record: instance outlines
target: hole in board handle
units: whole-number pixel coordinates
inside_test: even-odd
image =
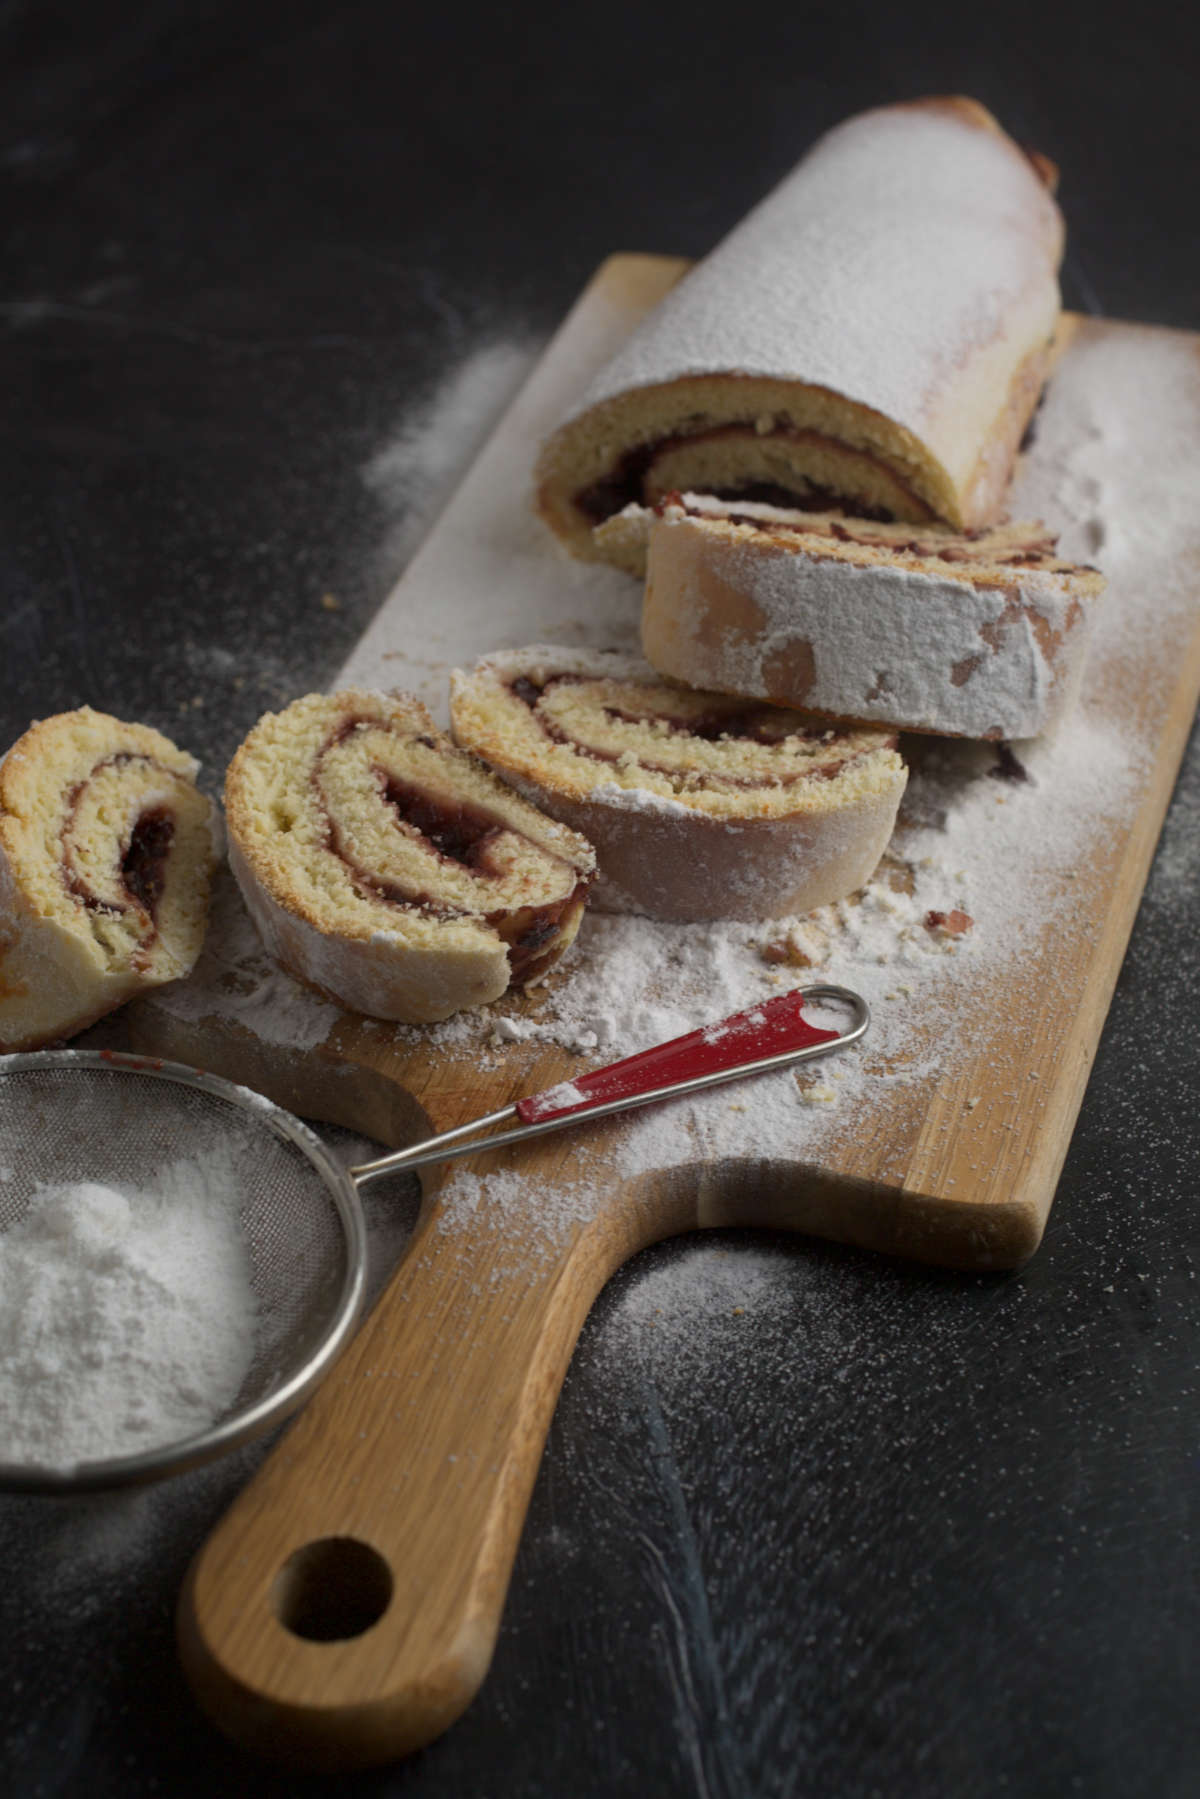
[[[293,1552],[277,1573],[272,1590],[272,1606],[281,1624],[294,1635],[310,1641],[329,1642],[359,1637],[381,1619],[391,1600],[393,1588],[392,1572],[383,1556],[370,1545],[355,1538],[333,1536],[312,1541]]]

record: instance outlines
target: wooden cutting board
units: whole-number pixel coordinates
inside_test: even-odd
[[[884,1002],[904,1011],[904,1056],[882,1020],[877,1058],[867,1041],[853,1101],[816,1129],[813,1106],[779,1107],[782,1076],[671,1108],[673,1125],[634,1114],[454,1166],[439,1193],[431,1180],[413,1244],[367,1327],[196,1561],[180,1615],[184,1660],[203,1704],[239,1739],[309,1765],[346,1766],[380,1760],[426,1742],[463,1710],[485,1673],[544,1435],[573,1343],[600,1285],[634,1251],[672,1232],[724,1224],[781,1226],[966,1270],[1019,1266],[1039,1242],[1200,689],[1200,514],[1187,501],[1200,465],[1200,338],[1132,325],[1074,319],[1018,494],[1017,515],[1064,516],[1111,577],[1101,633],[1088,665],[1080,706],[1119,779],[1100,781],[1076,741],[1050,747],[1035,788],[1022,793],[1022,846],[1004,889],[1022,927],[1006,960],[945,956],[937,983]],[[679,261],[622,255],[601,268],[342,673],[341,682],[408,687],[444,717],[447,671],[495,648],[529,642],[634,643],[637,587],[613,571],[572,565],[528,516],[529,473],[538,443],[641,316],[684,271]],[[461,1123],[579,1070],[580,1058],[550,1042],[495,1044],[496,1016],[537,1021],[544,996],[511,997],[453,1032],[398,1030],[341,1014],[269,968],[233,893],[225,892],[202,966],[184,989],[145,1000],[124,1015],[132,1047],[225,1072],[308,1116],[348,1124],[394,1143]],[[1062,793],[1072,794],[1070,867],[1061,856]]]
[[[1200,508],[1194,519],[1164,518],[1155,563],[1114,570],[1099,549],[1111,583],[1104,607],[1115,628],[1092,655],[1082,699],[1095,715],[1119,721],[1137,766],[1117,817],[1085,793],[1097,813],[1073,877],[1070,917],[1053,910],[1038,859],[1039,808],[1028,805],[1028,872],[1012,903],[1028,916],[1019,956],[984,993],[956,990],[961,969],[948,958],[936,1006],[907,1001],[908,1059],[919,1064],[944,1030],[947,1003],[973,1015],[956,1036],[967,1051],[935,1057],[924,1078],[882,1082],[813,1148],[811,1118],[798,1111],[794,1142],[761,1158],[752,1111],[685,1172],[678,1161],[655,1172],[673,1193],[690,1182],[696,1223],[767,1222],[961,1268],[1011,1268],[1033,1254],[1041,1235],[1200,690]],[[590,377],[688,266],[677,259],[617,255],[601,267],[335,683],[405,687],[444,719],[449,670],[497,647],[533,642],[635,644],[637,585],[615,571],[570,563],[529,514],[529,475],[538,445]],[[335,1011],[266,966],[235,894],[223,894],[204,959],[190,982],[140,1002],[123,1016],[133,1047],[197,1063],[252,1084],[304,1115],[358,1128],[396,1145],[487,1111],[580,1069],[580,1059],[550,1044],[513,1043],[498,1057],[491,1047],[496,1017],[537,1015],[537,1002],[514,995],[480,1016],[473,1037],[391,1030]],[[1069,319],[1063,370],[1090,361],[1103,377],[1111,351],[1132,394],[1174,383],[1179,398],[1165,430],[1152,402],[1118,418],[1131,492],[1097,496],[1097,519],[1086,526],[1082,552],[1122,541],[1122,513],[1200,461],[1200,339],[1190,334],[1095,320]],[[1037,479],[1036,443],[1032,501],[1055,526],[1061,469]],[[602,1127],[616,1147],[633,1124]],[[1162,599],[1168,570],[1174,602]]]

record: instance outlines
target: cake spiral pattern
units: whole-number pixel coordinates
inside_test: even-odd
[[[331,695],[309,695],[258,721],[228,770],[225,796],[231,866],[267,948],[288,970],[341,1003],[373,1016],[413,1023],[433,1022],[538,978],[561,956],[576,934],[596,864],[586,841],[534,810],[476,760],[438,733],[426,708],[410,697],[349,690]]]
[[[213,807],[194,785],[198,763],[159,732],[84,707],[34,723],[0,762],[0,1050],[30,1049],[72,1035],[142,991],[188,974],[199,953],[207,923],[210,882],[217,858]]]
[[[1049,190],[1055,173],[1045,160],[1025,153],[978,102],[954,96],[878,108],[841,123],[668,295],[597,378],[544,448],[537,471],[538,510],[576,555],[620,561],[628,545],[592,531],[630,502],[654,504],[672,489],[844,509],[861,516],[975,528],[998,517],[1024,429],[1047,374],[1059,311],[1057,271],[1063,248],[1063,221]]]
[[[451,715],[454,734],[540,807],[587,836],[595,847],[601,875],[595,903],[670,920],[753,919],[806,911],[856,890],[870,876],[891,834],[907,775],[892,734],[871,729],[843,730],[780,708],[743,702],[666,682],[638,657],[537,646],[496,654],[452,678]]]

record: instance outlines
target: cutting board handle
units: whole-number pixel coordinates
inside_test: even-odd
[[[558,1391],[585,1315],[610,1273],[642,1244],[694,1221],[668,1207],[612,1206],[584,1222],[518,1232],[488,1204],[485,1177],[480,1203],[465,1224],[448,1219],[438,1200],[427,1201],[410,1248],[379,1305],[328,1379],[203,1546],[189,1571],[178,1613],[182,1665],[202,1706],[224,1731],[247,1747],[304,1768],[342,1769],[366,1766],[409,1753],[444,1731],[470,1703],[488,1670],[523,1520]],[[550,1169],[533,1188],[558,1205]]]

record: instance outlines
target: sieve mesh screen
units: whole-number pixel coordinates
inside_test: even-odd
[[[246,1240],[257,1317],[253,1359],[234,1402],[207,1435],[233,1432],[237,1442],[276,1421],[275,1411],[243,1431],[238,1422],[295,1384],[314,1380],[333,1334],[344,1338],[361,1295],[365,1239],[355,1190],[311,1131],[289,1114],[248,1091],[186,1069],[81,1050],[0,1058],[0,1254],[5,1233],[24,1216],[38,1187],[94,1182],[119,1190],[135,1208],[171,1165],[200,1164],[197,1204],[218,1188],[229,1191]],[[190,1452],[183,1466],[207,1456]]]

